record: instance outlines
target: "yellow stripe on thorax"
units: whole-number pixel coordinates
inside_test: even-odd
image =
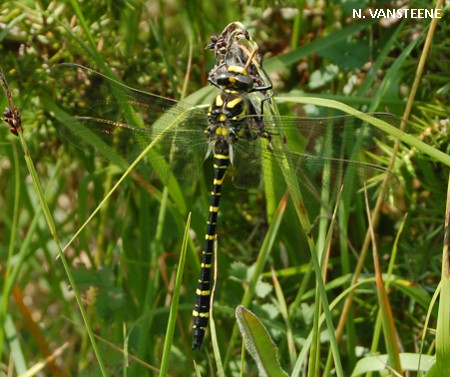
[[[244,67],[233,65],[228,67],[228,72],[231,73],[241,74],[246,76],[248,75],[247,71]]]
[[[227,103],[227,108],[231,108],[231,109],[233,108],[240,103],[243,102],[243,99],[239,97],[236,98],[231,100]]]

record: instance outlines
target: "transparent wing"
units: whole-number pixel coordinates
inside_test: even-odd
[[[58,101],[69,114],[62,122],[60,130],[63,136],[80,148],[90,153],[97,153],[123,168],[128,166],[152,143],[152,147],[145,158],[160,176],[178,172],[182,175],[190,175],[199,170],[198,165],[202,163],[207,151],[207,141],[203,131],[207,125],[207,118],[204,111],[191,105],[133,89],[85,67],[72,64],[63,64],[55,68],[52,73],[60,93]],[[186,168],[189,163],[190,169]]]
[[[58,66],[54,71],[54,76],[61,87],[59,101],[74,116],[67,116],[60,128],[64,136],[79,147],[91,152],[99,153],[123,168],[129,166],[147,147],[151,146],[146,156],[147,164],[143,164],[163,178],[173,174],[178,177],[195,177],[208,151],[208,142],[203,131],[209,126],[206,113],[197,107],[133,89],[85,67],[69,64]],[[360,187],[371,178],[387,172],[370,157],[379,153],[378,143],[387,137],[365,120],[352,116],[344,115],[325,118],[278,117],[272,116],[265,117],[263,124],[272,141],[251,133],[248,138],[241,137],[232,148],[234,168],[233,181],[236,186],[246,188],[259,185],[262,170],[267,178],[282,184],[292,184],[294,179],[317,199],[321,200],[325,188],[331,197],[352,178],[351,187]],[[294,173],[288,177],[277,167],[281,161],[286,161]],[[389,114],[368,114],[367,119],[374,116],[395,124],[395,119]],[[261,123],[257,118],[248,115],[248,123]]]
[[[242,174],[239,181],[245,188],[246,176],[253,176],[247,172],[261,157],[266,158],[271,155],[284,154],[291,156],[294,161],[303,161],[302,165],[308,165],[313,169],[320,171],[324,168],[333,170],[338,166],[353,164],[368,168],[359,170],[377,171],[382,168],[376,165],[376,161],[370,158],[370,152],[377,153],[378,145],[386,139],[387,135],[363,119],[348,115],[320,118],[284,117],[272,117],[264,120],[264,125],[272,140],[278,139],[277,142],[269,142],[268,146],[263,147],[251,140],[240,139],[234,148],[244,156],[243,161],[251,161],[252,165],[243,163],[241,169],[237,168],[237,174]],[[392,123],[398,122],[392,114],[376,113],[366,115],[367,120],[374,117]],[[234,159],[239,160],[237,151]],[[273,146],[282,144],[282,148]]]
[[[274,185],[287,187],[294,179],[308,199],[317,203],[327,204],[329,211],[340,189],[357,191],[365,185],[369,186],[388,173],[386,169],[378,165],[378,160],[382,151],[379,145],[388,141],[387,135],[363,119],[352,116],[341,116],[321,118],[273,117],[265,120],[265,125],[271,136],[272,142],[260,137],[258,141],[240,139],[235,146],[235,169],[233,181],[236,186],[245,188],[257,185],[263,172],[266,179],[274,180]],[[367,119],[374,117],[393,123],[397,122],[396,118],[389,114],[367,114]],[[279,168],[280,163],[287,163],[293,174],[288,176]],[[392,184],[396,184],[395,176],[390,175]]]

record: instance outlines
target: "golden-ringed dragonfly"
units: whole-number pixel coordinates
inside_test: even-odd
[[[196,293],[196,299],[193,312],[193,349],[200,349],[208,323],[210,307],[211,287],[211,268],[213,249],[223,180],[230,163],[234,161],[233,147],[239,138],[252,139],[263,137],[270,141],[270,134],[265,129],[262,117],[262,109],[259,114],[252,101],[247,98],[248,94],[257,91],[266,91],[269,87],[255,87],[253,81],[248,75],[246,67],[238,66],[229,66],[226,72],[219,72],[220,66],[209,75],[209,81],[221,90],[214,100],[207,113],[208,121],[208,126],[205,131],[206,137],[213,150],[213,158],[214,178],[208,217],[204,248],[202,252],[201,267],[201,272]]]
[[[90,69],[76,64],[62,64],[54,69],[55,84],[60,89],[57,100],[69,113],[58,112],[61,123],[60,131],[70,141],[84,150],[97,152],[124,170],[131,164],[144,160],[142,171],[155,173],[163,183],[171,187],[179,187],[177,178],[194,179],[206,157],[213,157],[214,179],[204,249],[202,255],[202,266],[194,309],[194,332],[193,349],[200,349],[208,322],[211,273],[212,247],[215,235],[222,183],[229,165],[233,164],[233,183],[238,187],[248,188],[259,186],[263,163],[267,174],[266,162],[271,162],[270,178],[283,190],[289,183],[277,167],[276,156],[283,155],[295,173],[295,180],[310,194],[305,198],[307,213],[317,217],[315,209],[326,206],[331,217],[331,203],[324,203],[320,195],[323,172],[330,172],[329,185],[334,193],[339,187],[345,171],[361,183],[374,175],[386,173],[384,169],[373,163],[365,152],[377,149],[376,139],[382,139],[383,135],[364,119],[346,115],[330,117],[307,118],[291,116],[267,116],[247,97],[252,95],[253,84],[245,79],[245,72],[233,66],[226,65],[225,76],[214,79],[221,90],[208,109],[134,89]],[[351,147],[355,146],[357,138],[359,145],[357,157],[362,161],[349,160]],[[238,86],[229,89],[229,80],[234,75]],[[374,115],[389,120],[392,116],[385,114]],[[280,142],[271,144],[274,138],[279,138]]]

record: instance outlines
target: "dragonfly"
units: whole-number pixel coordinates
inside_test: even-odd
[[[62,119],[61,132],[66,138],[80,148],[103,156],[124,169],[138,160],[145,160],[143,172],[155,174],[166,184],[177,179],[195,179],[203,163],[212,159],[214,172],[204,247],[201,260],[201,274],[198,284],[193,314],[193,349],[201,349],[208,322],[210,303],[212,250],[216,232],[222,185],[226,173],[233,165],[233,183],[238,187],[246,188],[258,186],[264,165],[282,155],[288,161],[296,179],[320,202],[320,196],[317,192],[323,172],[332,172],[331,187],[339,187],[343,172],[350,172],[358,180],[362,182],[373,176],[387,171],[368,160],[358,161],[349,159],[348,147],[355,145],[355,139],[359,140],[359,157],[368,158],[363,151],[377,149],[376,140],[382,136],[378,130],[363,119],[347,115],[317,118],[266,114],[262,106],[255,105],[252,90],[266,92],[267,88],[246,79],[245,68],[225,64],[213,78],[220,90],[210,106],[194,105],[134,89],[91,69],[75,64],[62,64],[54,69],[53,74],[61,86],[69,91],[58,98],[72,114]],[[272,173],[276,181],[287,180],[275,165]],[[375,114],[379,118],[391,119],[389,114]],[[148,152],[143,156],[143,149]]]

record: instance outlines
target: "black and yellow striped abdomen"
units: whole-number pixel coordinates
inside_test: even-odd
[[[211,192],[211,198],[207,223],[207,229],[205,237],[205,242],[201,260],[201,272],[196,293],[196,298],[193,313],[193,349],[200,349],[208,323],[210,305],[211,285],[211,268],[213,253],[214,240],[216,232],[217,219],[221,195],[221,189],[224,177],[229,166],[230,160],[228,151],[222,150],[222,154],[214,153],[214,180],[213,189]]]
[[[244,95],[238,91],[232,90],[222,90],[215,98],[208,112],[208,128],[204,131],[211,148],[214,152],[214,180],[206,231],[204,247],[201,260],[201,272],[196,293],[196,298],[193,313],[193,349],[200,349],[208,323],[209,316],[211,289],[211,267],[213,256],[214,239],[216,234],[216,228],[223,180],[229,166],[233,161],[233,147],[239,136],[251,134],[246,117],[249,113],[253,115],[253,109]]]

